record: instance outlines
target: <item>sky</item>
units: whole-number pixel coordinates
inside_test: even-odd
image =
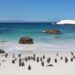
[[[0,0],[0,20],[16,20],[31,21],[55,21],[65,19],[75,19],[75,0]]]

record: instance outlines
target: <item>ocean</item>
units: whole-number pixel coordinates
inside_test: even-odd
[[[41,44],[45,44],[44,47],[46,44],[50,45],[48,44],[52,45],[50,44],[55,45],[62,45],[63,47],[67,46],[71,46],[71,47],[75,45],[75,25],[59,25],[48,23],[0,23],[0,41],[6,41],[16,43],[14,42],[18,43],[20,38],[25,36],[26,37],[31,37],[33,39],[34,43],[38,43],[39,45]],[[47,29],[57,29],[59,30],[64,34],[56,35],[44,33],[42,31]]]

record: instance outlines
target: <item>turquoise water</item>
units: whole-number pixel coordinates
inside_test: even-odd
[[[18,42],[20,38],[24,36],[33,38],[35,44],[36,43],[41,43],[56,44],[62,44],[66,43],[67,44],[72,42],[73,44],[75,41],[75,25],[53,25],[49,23],[0,23],[0,41],[7,41],[14,42]],[[64,33],[60,35],[55,35],[43,33],[42,31],[46,29],[58,29],[62,32]]]

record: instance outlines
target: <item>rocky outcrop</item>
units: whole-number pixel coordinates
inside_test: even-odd
[[[32,38],[28,37],[21,37],[19,41],[19,44],[33,44],[34,43]]]
[[[0,49],[0,54],[3,53],[5,53],[5,51]]]
[[[49,30],[44,30],[43,32],[51,34],[62,34],[62,32],[56,29],[47,29]]]

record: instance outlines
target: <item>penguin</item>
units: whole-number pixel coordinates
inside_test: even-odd
[[[39,62],[39,57],[37,57],[37,62]]]
[[[54,62],[57,63],[57,59],[55,58]]]
[[[21,54],[18,54],[18,57],[21,57]]]
[[[65,58],[65,63],[69,62],[68,61],[68,58],[66,56]]]
[[[53,66],[53,64],[48,64],[50,65],[46,65],[49,66]]]
[[[63,58],[61,55],[60,59],[62,60]]]
[[[45,55],[43,55],[43,59],[45,59]]]
[[[15,60],[12,60],[13,65],[15,62]]]
[[[47,60],[47,63],[50,63],[51,59],[50,56]]]
[[[41,65],[44,66],[44,62],[42,60]]]
[[[19,66],[22,66],[21,60],[23,59],[19,58]]]
[[[8,56],[7,52],[5,55],[6,59]]]
[[[29,64],[28,69],[29,70],[31,70],[31,66]]]
[[[71,62],[73,62],[73,58],[71,58]]]
[[[40,61],[42,61],[42,57],[40,57]]]
[[[75,55],[74,54],[71,50],[71,55]]]
[[[57,56],[59,56],[58,52],[56,55]]]
[[[21,66],[25,66],[24,62],[20,63],[23,65]]]

